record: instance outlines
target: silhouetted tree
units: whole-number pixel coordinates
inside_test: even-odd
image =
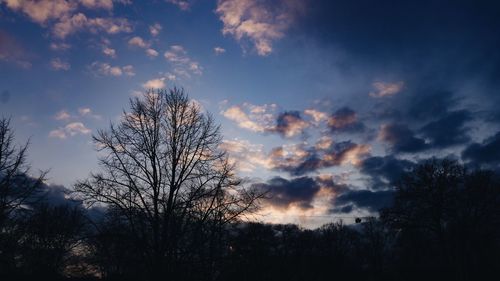
[[[20,146],[16,146],[15,141],[14,133],[10,125],[10,119],[2,118],[0,121],[0,228],[4,225],[6,221],[15,211],[20,209],[27,200],[32,199],[34,194],[42,184],[45,179],[46,172],[42,172],[37,178],[30,177],[30,165],[26,162],[27,150],[30,142]]]
[[[468,172],[466,168],[454,161],[446,160],[435,160],[426,162],[405,175],[397,186],[397,190],[393,207],[382,210],[382,220],[396,232],[398,239],[397,250],[401,263],[401,270],[417,279],[422,278],[422,274],[431,274],[435,277],[439,276],[464,280],[470,280],[486,274],[495,268],[491,263],[499,261],[500,199],[500,183],[492,172],[484,171]]]
[[[78,205],[73,207],[68,205],[52,206],[47,203],[36,204],[32,213],[21,223],[23,232],[21,242],[21,261],[23,274],[35,277],[53,277],[61,276],[68,265],[80,262],[77,260],[72,260],[77,256],[76,252],[82,250],[78,248],[83,241],[83,232],[85,225],[85,221],[83,212]]]
[[[31,203],[37,199],[36,194],[42,185],[45,178],[45,172],[41,172],[37,178],[30,177],[30,167],[26,160],[28,146],[29,142],[20,146],[16,146],[14,133],[10,124],[10,119],[2,118],[0,120],[0,274],[5,274],[15,269],[15,256],[18,249],[18,241],[20,234],[19,227],[17,223],[17,219],[24,210],[26,212],[25,203]]]
[[[189,100],[188,96],[182,90],[174,89],[167,91],[149,92],[141,98],[131,99],[130,112],[125,112],[122,119],[118,125],[112,124],[107,131],[99,131],[94,140],[102,156],[99,163],[102,170],[90,176],[88,180],[78,182],[75,188],[84,198],[87,203],[102,203],[119,211],[122,218],[129,224],[130,230],[143,249],[143,257],[147,260],[152,276],[158,277],[164,273],[172,277],[176,265],[180,267],[195,231],[221,230],[224,225],[236,219],[242,214],[254,208],[258,194],[241,186],[227,157],[225,152],[220,149],[221,137],[219,126],[215,125],[211,115],[203,113],[197,104]]]

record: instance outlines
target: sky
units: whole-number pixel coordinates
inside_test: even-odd
[[[68,187],[97,169],[97,156],[90,136],[98,130],[117,122],[131,98],[151,88],[181,87],[221,124],[224,138],[222,147],[228,151],[246,185],[270,192],[257,218],[266,222],[295,223],[309,227],[340,219],[348,221],[355,217],[375,215],[378,209],[390,204],[398,178],[415,165],[433,157],[454,159],[469,166],[498,170],[500,166],[500,29],[500,5],[494,1],[284,0],[158,0],[154,1],[112,0],[0,0],[0,111],[2,116],[10,117],[19,142],[30,141],[29,160],[35,170],[47,170],[50,184]]]

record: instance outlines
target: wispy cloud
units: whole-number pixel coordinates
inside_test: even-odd
[[[392,96],[397,94],[402,91],[405,85],[406,84],[402,81],[397,82],[393,83],[377,81],[372,84],[374,91],[370,92],[369,95],[370,97],[379,98]]]
[[[134,76],[135,74],[134,69],[132,65],[128,65],[120,67],[121,66],[113,66],[108,63],[105,63],[96,61],[91,64],[89,68],[90,68],[91,72],[97,75],[112,76],[118,77],[123,75],[130,76]]]
[[[70,69],[71,68],[70,64],[66,61],[63,60],[59,58],[55,58],[51,60],[50,63],[52,69],[57,71],[60,70],[64,70],[66,71]]]
[[[224,48],[220,47],[216,46],[218,47],[214,47],[214,49],[213,49],[215,54],[218,55],[225,53],[226,51]]]
[[[160,31],[162,30],[162,26],[158,23],[156,23],[154,24],[149,26],[149,31],[151,35],[152,36],[154,37],[159,35]]]
[[[189,10],[191,6],[191,2],[186,0],[166,0],[166,2],[170,3],[177,6],[180,9],[184,11],[185,11]]]
[[[165,59],[174,65],[174,72],[182,76],[190,77],[190,73],[192,74],[201,75],[203,70],[202,66],[196,61],[190,58],[187,54],[187,52],[183,46],[179,45],[172,45],[164,54]]]

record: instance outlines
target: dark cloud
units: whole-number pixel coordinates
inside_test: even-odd
[[[390,124],[382,126],[379,136],[381,140],[391,144],[393,152],[397,153],[402,152],[418,152],[423,150],[427,148],[426,144],[424,140],[415,136],[414,132],[409,129],[407,125],[401,124]]]
[[[268,197],[267,202],[274,206],[282,208],[287,208],[292,205],[295,205],[303,209],[307,209],[312,208],[311,203],[315,195],[320,189],[320,184],[310,177],[302,177],[289,180],[279,177],[275,177],[264,183],[253,184],[252,187],[258,190],[268,192]]]
[[[468,121],[472,120],[472,116],[470,112],[466,110],[461,110],[448,113],[443,117],[435,121],[429,123],[421,128],[421,132],[428,138],[431,140],[431,144],[433,148],[443,148],[459,144],[463,144],[469,142],[470,138],[467,134],[467,129],[465,125]]]
[[[299,111],[287,111],[278,115],[276,122],[276,126],[270,131],[276,132],[283,136],[288,137],[297,135],[303,133],[303,130],[309,126],[308,122],[305,121],[301,116]]]
[[[330,210],[334,213],[338,212],[345,213],[351,212],[355,208],[365,209],[371,212],[376,212],[382,208],[390,205],[394,197],[394,191],[390,190],[384,191],[356,190],[351,190],[343,193],[336,197],[334,203],[335,207]]]
[[[370,146],[361,144],[357,144],[351,141],[342,141],[344,142],[332,143],[327,147],[301,147],[290,153],[292,155],[285,155],[284,151],[282,147],[276,148],[270,154],[274,169],[287,172],[293,175],[301,175],[319,170],[320,169],[336,166],[348,162],[354,164],[362,158],[368,155],[370,151]]]
[[[395,65],[399,67],[406,65],[412,67],[403,67],[410,72],[425,72],[429,74],[427,78],[437,78],[430,73],[445,76],[475,77],[482,75],[491,80],[500,72],[500,56],[497,51],[500,44],[500,37],[497,27],[500,23],[498,12],[500,4],[493,1],[483,1],[479,2],[446,0],[442,1],[425,0],[421,1],[402,1],[390,0],[372,1],[368,0],[354,1],[342,0],[338,1],[320,0],[310,7],[306,17],[295,27],[298,33],[321,44],[339,48],[366,63],[384,68],[388,71]],[[436,61],[442,62],[436,65]]]
[[[408,171],[415,166],[415,163],[407,160],[401,159],[403,160],[398,159],[393,156],[388,156],[380,157],[370,157],[364,160],[360,166],[360,172],[366,175],[370,176],[370,187],[374,189],[379,189],[391,187],[399,180],[404,173]]]
[[[355,111],[348,107],[343,107],[338,110],[329,117],[327,121],[328,126],[332,132],[351,132],[362,131],[364,128],[364,124],[359,121],[357,115]]]
[[[494,135],[488,138],[481,143],[474,143],[470,145],[463,151],[462,155],[462,159],[470,161],[474,164],[479,166],[488,165],[496,165],[500,164],[500,131]]]
[[[425,88],[419,88],[414,90],[407,102],[408,109],[406,118],[416,120],[423,121],[442,117],[449,113],[450,110],[459,103],[459,99],[454,96],[453,92],[442,90],[436,90]]]

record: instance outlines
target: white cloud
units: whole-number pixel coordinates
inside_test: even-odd
[[[216,11],[224,25],[222,31],[224,35],[228,34],[234,36],[236,40],[241,41],[245,39],[250,41],[259,55],[263,56],[268,55],[273,51],[272,42],[283,37],[285,32],[292,23],[295,16],[301,9],[301,2],[293,0],[268,1],[250,0],[219,0]]]
[[[116,58],[116,50],[107,46],[103,46],[102,52],[107,56],[111,57],[112,58]]]
[[[91,63],[90,68],[93,73],[108,76],[114,76],[116,77],[124,75],[130,76],[134,76],[135,75],[133,67],[134,66],[128,65],[122,67],[118,66],[113,66],[107,63],[97,62],[98,61]]]
[[[64,139],[68,137],[69,136],[83,135],[90,134],[91,130],[86,127],[82,122],[72,122],[63,127],[58,128],[49,132],[49,137],[54,138]]]
[[[56,129],[49,132],[49,137],[54,138],[65,139],[67,136],[64,130],[65,129]]]
[[[226,51],[224,48],[220,47],[216,46],[218,47],[214,47],[214,49],[213,49],[215,54],[217,55],[225,53]]]
[[[144,41],[141,37],[137,36],[136,36],[132,38],[128,41],[128,43],[131,47],[132,46],[143,48],[148,48],[150,44]]]
[[[166,78],[165,77],[161,77],[161,78],[152,79],[147,81],[147,82],[142,85],[144,89],[161,89],[166,87],[166,83],[165,82]]]
[[[156,57],[158,56],[158,52],[155,50],[151,48],[147,49],[146,52],[147,56],[152,57],[150,58]]]
[[[56,114],[54,118],[57,120],[67,120],[71,118],[71,116],[67,111],[63,110],[60,111]]]
[[[52,69],[57,70],[55,71],[61,70],[65,70],[65,71],[69,70],[71,66],[70,65],[68,62],[61,60],[63,59],[57,58],[55,58],[51,60],[50,64]]]
[[[314,109],[308,109],[304,110],[304,112],[305,114],[311,116],[316,123],[323,121],[328,119],[328,115],[324,112],[319,111]]]
[[[156,23],[150,26],[149,27],[150,34],[154,37],[159,35],[160,31],[162,30],[162,26],[158,23]]]
[[[266,132],[274,130],[274,124],[276,117],[275,115],[277,107],[275,104],[267,104],[259,106],[250,104],[249,103],[245,103],[240,106],[238,105],[232,106],[221,112],[223,116],[237,123],[239,127],[255,132]]]
[[[103,118],[99,115],[94,113],[91,108],[86,107],[82,107],[78,109],[78,113],[83,117],[88,117],[96,119],[100,119]]]
[[[52,33],[59,38],[64,38],[78,31],[87,30],[93,33],[104,32],[110,34],[125,33],[129,33],[133,31],[132,24],[125,18],[102,18],[98,17],[94,18],[87,18],[87,16],[82,13],[78,13],[71,16],[66,16],[62,17],[60,21],[55,24],[52,29]]]
[[[383,82],[377,81],[372,84],[372,85],[375,90],[369,93],[369,96],[376,98],[388,97],[391,96],[395,95],[403,90],[405,83],[402,81],[397,82],[393,83]]]

